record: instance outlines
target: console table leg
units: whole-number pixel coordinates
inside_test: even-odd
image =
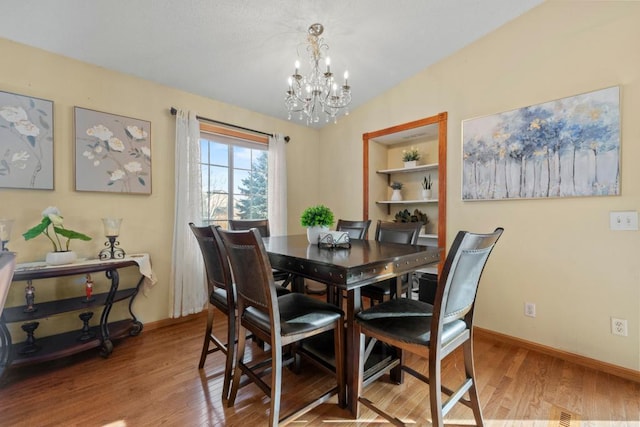
[[[112,353],[113,349],[113,344],[110,339],[109,341],[108,339],[103,341],[102,346],[100,351],[100,355],[104,358],[106,358]]]
[[[103,342],[109,341],[110,345],[110,341],[108,322],[108,317],[113,304],[113,300],[116,293],[118,289],[119,283],[119,275],[118,271],[114,269],[105,271],[106,277],[111,280],[111,284],[110,288],[101,317],[100,322],[101,333]],[[111,351],[107,351],[107,355],[110,354]],[[113,347],[111,344],[111,349]]]
[[[135,291],[130,297],[128,306],[129,312],[132,318],[132,326],[129,332],[129,336],[137,336],[142,331],[143,327],[142,322],[138,321],[137,318],[133,312],[132,308],[133,302],[139,291],[140,287],[144,281],[144,275],[139,280],[136,287]]]

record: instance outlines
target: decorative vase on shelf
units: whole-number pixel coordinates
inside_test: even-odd
[[[417,165],[417,161],[415,160],[411,161],[404,161],[404,166],[405,168],[409,168],[416,167]]]
[[[422,196],[423,200],[428,200],[432,199],[433,194],[431,189],[423,189],[422,192]]]
[[[312,244],[317,244],[319,235],[321,232],[325,232],[329,231],[329,227],[327,226],[311,226],[307,228],[307,234],[308,242]]]
[[[45,259],[47,264],[52,265],[60,265],[71,264],[77,260],[77,254],[73,251],[63,251],[59,252],[48,252]]]
[[[400,189],[394,189],[392,190],[391,201],[402,201],[403,199],[402,194]]]

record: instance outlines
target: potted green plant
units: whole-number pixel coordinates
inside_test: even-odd
[[[391,200],[394,201],[399,201],[403,200],[401,190],[403,186],[403,183],[393,181],[390,185],[393,191],[392,190]]]
[[[430,174],[427,176],[425,176],[422,182],[422,198],[426,200],[431,199],[432,199],[432,182]]]
[[[417,165],[417,161],[421,158],[421,156],[417,148],[412,146],[408,149],[402,151],[402,159],[404,163],[404,167],[414,167]]]
[[[329,208],[321,204],[320,205],[312,206],[305,209],[302,213],[300,221],[302,226],[307,227],[307,235],[309,243],[317,243],[319,234],[324,231],[328,231],[330,226],[334,224],[334,214]]]
[[[57,265],[66,264],[74,262],[77,258],[76,254],[69,249],[71,239],[77,239],[86,241],[91,240],[91,237],[64,227],[63,222],[63,218],[59,210],[55,207],[48,207],[42,213],[42,219],[40,223],[23,233],[24,240],[29,240],[43,234],[52,242],[53,251],[46,254],[46,263],[53,265]],[[59,237],[66,238],[66,242],[60,239]],[[50,226],[54,229],[50,232]]]

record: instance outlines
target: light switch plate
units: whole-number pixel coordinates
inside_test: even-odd
[[[610,229],[615,231],[634,230],[638,230],[638,211],[611,211],[610,214]]]

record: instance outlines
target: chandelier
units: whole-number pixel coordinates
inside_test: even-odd
[[[345,115],[349,115],[347,106],[351,103],[351,92],[348,83],[348,71],[344,71],[344,83],[340,86],[336,81],[330,67],[330,58],[326,56],[325,63],[326,67],[324,71],[320,69],[320,61],[323,57],[322,50],[328,50],[328,46],[321,36],[324,30],[323,25],[318,23],[309,26],[307,40],[308,44],[307,48],[311,69],[309,75],[300,75],[300,61],[295,61],[295,71],[288,79],[288,88],[285,99],[285,105],[288,111],[288,117],[290,121],[293,113],[299,113],[299,120],[306,120],[307,125],[318,122],[323,114],[327,123],[331,118],[335,123],[340,112],[344,109]]]

